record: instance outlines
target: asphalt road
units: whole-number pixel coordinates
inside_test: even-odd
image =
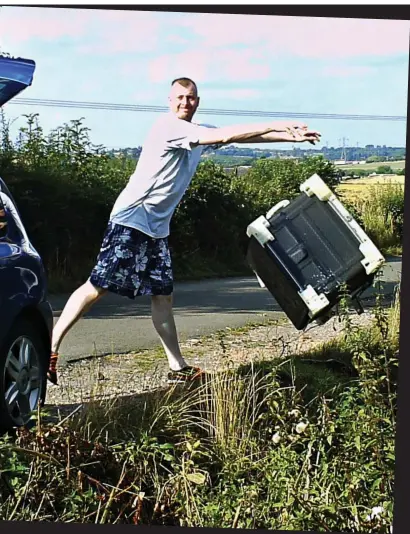
[[[260,287],[255,277],[247,277],[180,283],[175,284],[174,303],[174,313],[180,340],[199,337],[227,327],[238,327],[250,322],[261,324],[268,319],[285,317],[283,312],[266,289]],[[86,314],[77,322],[65,338],[60,348],[62,361],[72,361],[95,354],[98,355],[129,352],[135,350],[149,348],[160,344],[150,318],[150,297],[141,297],[135,301],[108,293]],[[401,259],[392,258],[388,261],[382,270],[383,292],[391,295],[401,276]],[[69,295],[55,295],[50,298],[53,307],[55,319],[60,315]],[[372,288],[363,293],[365,305],[372,305]]]

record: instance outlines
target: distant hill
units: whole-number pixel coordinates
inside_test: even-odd
[[[247,165],[251,164],[252,160],[262,158],[287,158],[302,159],[308,156],[323,155],[328,161],[341,161],[343,154],[343,147],[322,147],[321,149],[307,148],[302,148],[299,146],[294,146],[290,149],[285,150],[239,147],[235,145],[229,145],[214,151],[209,150],[201,157],[211,159],[224,166]],[[395,161],[405,159],[405,147],[396,147],[367,145],[364,147],[345,147],[346,160],[351,161],[367,161],[371,162],[388,161]],[[141,146],[136,147],[129,147],[118,149],[107,150],[107,153],[112,155],[129,157],[133,159],[138,159],[141,151]]]
[[[302,148],[299,146],[294,146],[290,149],[285,150],[252,148],[238,147],[234,145],[230,145],[219,149],[213,152],[208,151],[204,157],[216,158],[227,157],[255,158],[270,157],[291,158],[300,159],[307,156],[322,155],[329,161],[337,161],[342,159],[343,151],[343,147],[322,147],[321,149],[307,148]],[[374,158],[373,162],[382,161],[404,160],[405,156],[405,147],[395,147],[367,145],[364,147],[345,147],[346,160],[351,161],[365,161],[370,158]]]

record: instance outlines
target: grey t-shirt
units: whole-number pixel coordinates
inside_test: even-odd
[[[198,124],[179,119],[173,114],[169,112],[156,121],[151,129],[143,146],[137,166],[127,185],[118,197],[113,207],[110,217],[112,222],[135,228],[154,238],[164,238],[168,236],[170,221],[174,212],[190,183],[199,163],[202,152],[210,146],[203,145],[195,145],[199,139],[201,129],[216,127],[211,125]]]

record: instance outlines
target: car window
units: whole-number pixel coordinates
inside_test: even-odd
[[[38,253],[33,246],[30,241],[25,228],[15,205],[13,201],[8,194],[0,190],[0,201],[1,205],[0,214],[0,220],[2,223],[0,230],[0,242],[5,241],[17,244],[19,246],[28,254],[38,256]]]
[[[18,241],[23,243],[28,240],[25,230],[18,213],[16,207],[8,194],[3,191],[0,191],[0,200],[1,204],[0,219],[1,223],[0,234],[0,240],[5,240],[14,242]]]

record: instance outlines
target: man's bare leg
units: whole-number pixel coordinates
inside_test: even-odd
[[[89,280],[77,289],[70,297],[65,306],[61,315],[53,329],[52,342],[52,352],[57,354],[61,343],[66,334],[85,312],[89,310],[95,302],[101,298],[107,291],[107,290],[96,287]]]
[[[170,370],[177,371],[187,366],[187,364],[182,356],[179,345],[177,333],[173,314],[172,303],[172,295],[169,296],[160,295],[156,296],[152,296],[151,302],[152,320],[155,328],[159,336],[169,362]]]

